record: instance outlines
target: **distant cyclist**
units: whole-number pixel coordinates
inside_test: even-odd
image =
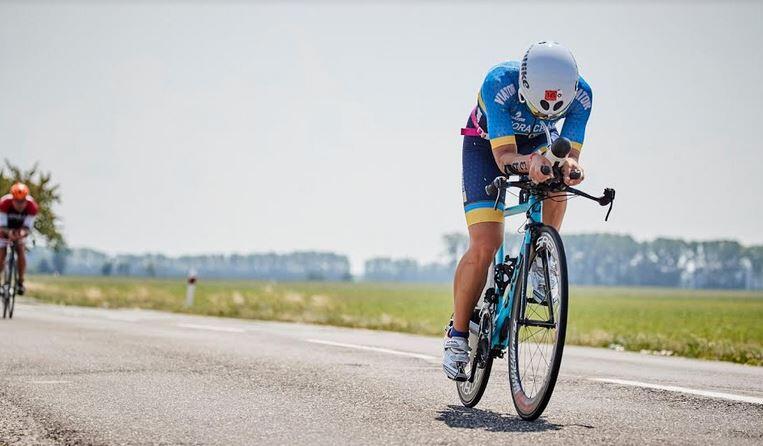
[[[28,187],[21,183],[15,183],[11,188],[10,193],[0,198],[0,272],[5,267],[6,251],[9,241],[23,241],[33,228],[34,221],[38,213],[38,205],[30,195]],[[23,295],[25,291],[24,282],[26,263],[24,244],[20,242],[16,245],[18,272],[17,295]]]
[[[541,42],[530,46],[521,62],[506,62],[493,67],[488,73],[478,94],[477,104],[462,132],[464,136],[462,155],[462,191],[470,243],[457,267],[454,280],[454,322],[446,337],[444,344],[443,369],[449,379],[466,380],[464,369],[469,360],[468,330],[470,317],[485,284],[489,267],[503,240],[504,229],[503,202],[494,210],[495,197],[488,196],[484,188],[506,169],[513,173],[526,174],[535,182],[542,182],[552,177],[542,173],[541,167],[552,163],[540,154],[548,148],[547,132],[553,140],[559,137],[555,123],[564,118],[561,135],[571,141],[572,150],[562,170],[565,183],[573,186],[583,180],[583,170],[578,162],[592,103],[592,90],[579,74],[576,62],[569,50],[555,42]],[[566,210],[566,201],[550,199],[543,202],[543,222],[559,229]],[[541,284],[540,271],[532,271],[531,281]],[[571,171],[580,171],[580,176],[574,180],[569,177]]]

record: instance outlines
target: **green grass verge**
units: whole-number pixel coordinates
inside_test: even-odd
[[[60,304],[120,308],[142,308],[229,317],[289,321],[389,330],[439,336],[452,310],[450,286],[445,285],[366,283],[281,283],[257,281],[202,281],[197,288],[195,306],[184,310],[185,285],[183,280],[36,276],[28,280],[29,295],[41,301]],[[567,344],[620,348],[633,351],[647,350],[664,354],[729,361],[763,366],[763,292],[751,292],[633,288],[572,287]]]

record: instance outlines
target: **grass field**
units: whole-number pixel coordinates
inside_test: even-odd
[[[283,283],[252,281],[203,281],[197,288],[195,306],[184,310],[185,284],[183,280],[36,276],[28,280],[28,294],[41,301],[61,304],[121,308],[144,308],[229,317],[291,321],[388,330],[440,336],[451,312],[451,294],[449,285],[358,283]],[[763,366],[763,292],[751,292],[633,288],[572,287],[567,343],[639,351],[646,350],[663,354],[730,361]]]

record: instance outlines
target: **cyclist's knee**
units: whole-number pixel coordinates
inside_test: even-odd
[[[481,223],[476,225],[470,226],[469,231],[470,239],[469,250],[479,264],[488,264],[491,262],[502,242],[503,225],[496,223]]]

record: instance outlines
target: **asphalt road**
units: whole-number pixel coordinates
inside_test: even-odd
[[[556,390],[543,418],[530,424],[516,417],[509,395],[505,360],[496,363],[486,395],[476,410],[461,407],[453,383],[446,380],[439,367],[440,339],[428,337],[328,327],[201,317],[140,310],[110,310],[19,303],[14,320],[0,320],[0,444],[220,444],[530,444],[763,444],[763,368],[568,346]]]

